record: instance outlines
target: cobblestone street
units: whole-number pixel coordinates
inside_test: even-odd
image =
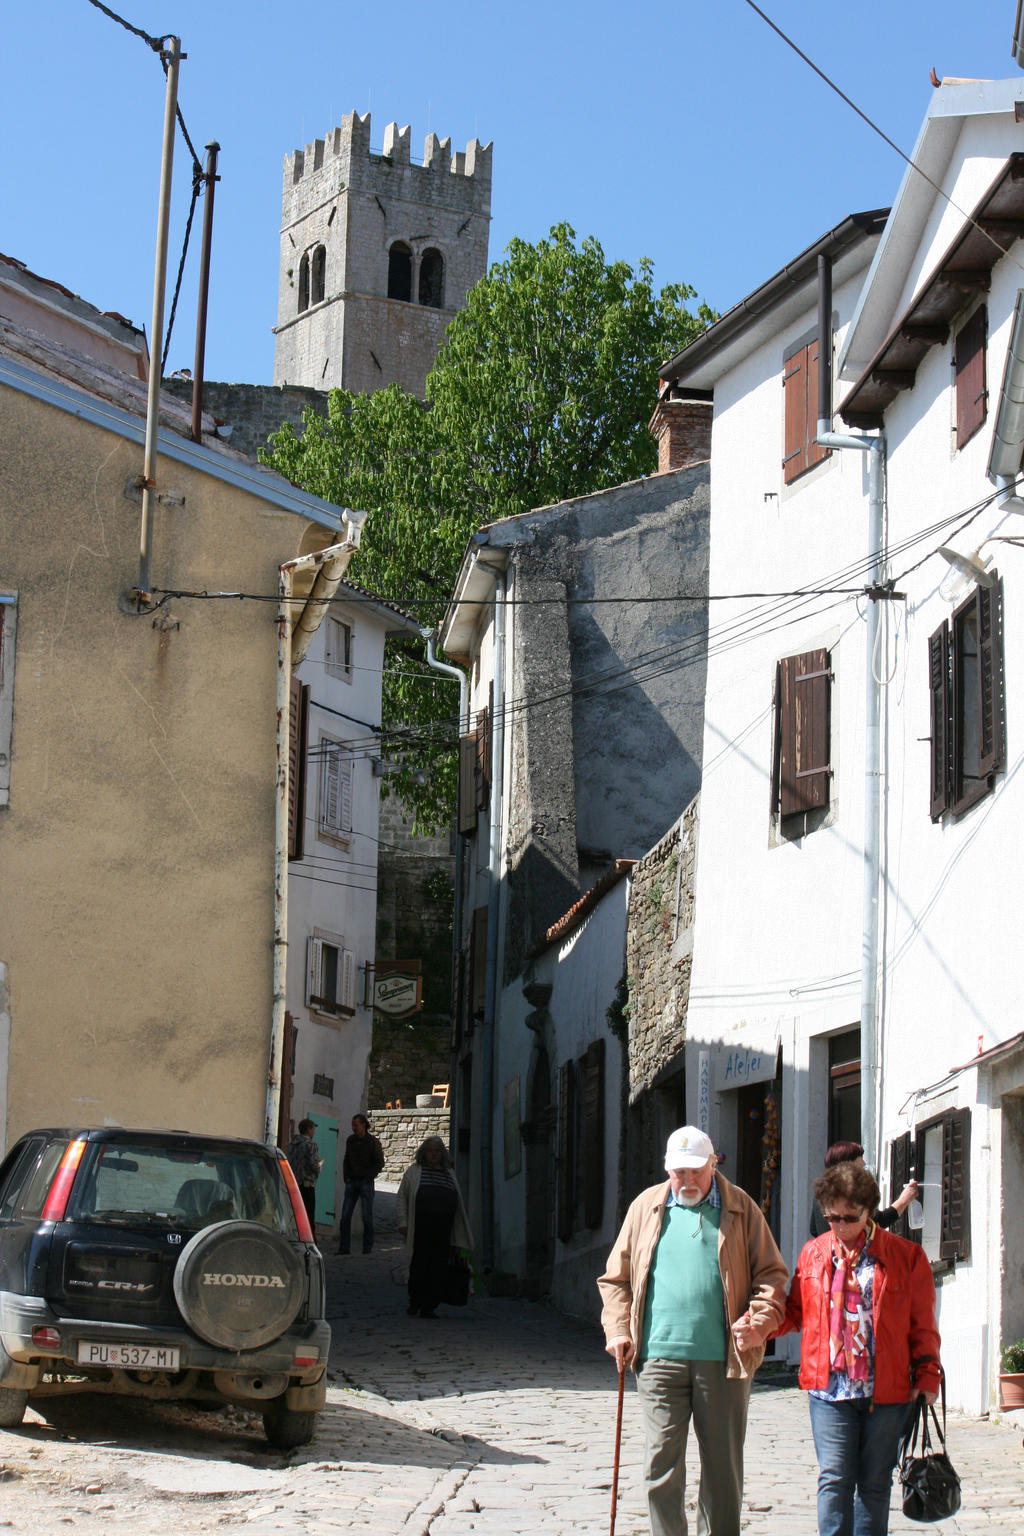
[[[374,1254],[327,1258],[334,1343],[329,1401],[314,1445],[285,1456],[266,1447],[258,1421],[236,1411],[209,1416],[181,1408],[94,1397],[44,1402],[19,1431],[0,1433],[0,1477],[5,1481],[0,1527],[27,1534],[62,1530],[148,1533],[244,1530],[263,1536],[345,1531],[370,1536],[538,1536],[572,1531],[594,1536],[608,1530],[616,1395],[614,1369],[595,1330],[528,1301],[475,1299],[464,1310],[448,1309],[435,1321],[406,1317],[403,1253],[393,1220],[393,1196],[383,1191],[377,1196],[378,1240]],[[745,1529],[753,1536],[814,1536],[815,1469],[804,1397],[787,1377],[767,1375],[754,1386],[748,1431]],[[950,1453],[965,1482],[960,1516],[935,1528],[946,1533],[1021,1532],[1022,1425],[954,1418],[950,1427]],[[641,1456],[639,1416],[631,1381],[625,1402],[617,1536],[643,1536],[648,1527],[638,1484]],[[919,1530],[896,1514],[893,1533]]]

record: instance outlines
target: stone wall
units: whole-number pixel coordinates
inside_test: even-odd
[[[204,381],[203,390],[203,413],[232,428],[228,441],[231,448],[255,459],[257,449],[266,447],[269,437],[287,421],[293,425],[297,434],[301,435],[303,413],[308,407],[326,418],[328,407],[328,391],[295,385],[281,386]],[[162,391],[183,400],[191,409],[193,380],[170,377],[161,382]]]
[[[369,1115],[372,1133],[380,1140],[385,1156],[385,1167],[380,1179],[389,1182],[398,1182],[414,1160],[418,1148],[428,1136],[438,1135],[448,1147],[450,1134],[450,1111],[444,1108],[404,1109],[398,1110],[373,1110]]]
[[[369,1065],[368,1113],[377,1114],[389,1102],[400,1100],[405,1110],[415,1105],[417,1095],[431,1092],[434,1084],[449,1081],[451,1027],[448,1018],[438,1022],[422,1021],[422,1014],[407,1020],[390,1020],[376,1013],[373,1025],[373,1040]]]
[[[694,798],[678,822],[635,867],[632,876],[626,947],[629,988],[629,1101],[631,1105],[670,1071],[681,1069],[686,1039],[686,1022],[692,961],[696,848],[700,796]]]

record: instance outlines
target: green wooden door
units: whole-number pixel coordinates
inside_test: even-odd
[[[316,1223],[333,1226],[335,1219],[335,1200],[338,1139],[338,1123],[322,1116],[309,1115],[314,1125],[314,1136],[323,1164],[316,1188]]]

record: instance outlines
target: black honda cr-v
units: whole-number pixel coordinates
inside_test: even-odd
[[[0,1166],[0,1427],[20,1424],[29,1398],[85,1390],[206,1403],[231,1402],[260,1412],[270,1444],[286,1449],[311,1441],[325,1397],[330,1328],[324,1317],[324,1271],[298,1188],[284,1155],[258,1142],[169,1131],[105,1129],[39,1129],[23,1135]]]

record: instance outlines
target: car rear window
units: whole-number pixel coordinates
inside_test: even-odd
[[[291,1238],[297,1234],[291,1206],[274,1158],[248,1148],[207,1146],[198,1149],[177,1144],[165,1147],[146,1141],[120,1141],[95,1144],[83,1162],[68,1205],[67,1220],[105,1225],[167,1225],[191,1232],[223,1220],[241,1219],[258,1222]]]

